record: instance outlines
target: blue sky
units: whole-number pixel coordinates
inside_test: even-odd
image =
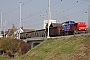
[[[35,29],[42,29],[43,27],[43,21],[46,20],[48,15],[47,16],[48,6],[48,0],[0,0],[0,13],[3,13],[3,25],[4,27],[4,22],[6,19],[6,29],[11,28],[13,23],[18,29],[19,27],[19,22],[20,24],[19,19],[19,9],[20,3],[21,1],[23,5],[22,6],[22,16],[23,24],[24,28]],[[62,0],[62,3],[61,0],[51,0],[51,15],[52,19],[54,19],[58,22],[56,23],[61,23],[68,20],[74,20],[76,22],[83,21],[87,23],[88,25],[88,16],[89,2],[82,0]],[[44,18],[41,17],[44,16]]]

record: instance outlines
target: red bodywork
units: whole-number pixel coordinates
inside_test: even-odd
[[[84,22],[79,22],[75,23],[75,30],[80,31],[86,31],[87,30],[86,23]]]

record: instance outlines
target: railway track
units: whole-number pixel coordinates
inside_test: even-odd
[[[90,33],[85,33],[87,34],[82,33],[84,34],[78,34],[72,35],[62,36],[50,37],[51,38],[68,38],[73,36],[77,36],[86,35],[90,35]]]

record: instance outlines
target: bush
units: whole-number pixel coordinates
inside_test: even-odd
[[[2,38],[0,41],[0,49],[2,49],[4,51],[8,51],[9,50],[11,54],[19,53],[19,54],[23,54],[27,53],[29,49],[29,45],[25,42],[21,40],[9,38]],[[11,52],[12,50],[12,53]]]

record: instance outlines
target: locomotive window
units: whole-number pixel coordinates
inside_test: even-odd
[[[69,23],[62,23],[62,25],[67,25]]]

